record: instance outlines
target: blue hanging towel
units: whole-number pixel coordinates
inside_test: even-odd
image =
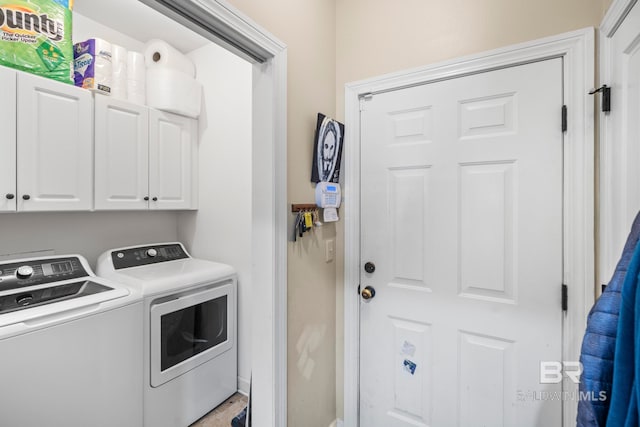
[[[610,406],[613,382],[614,358],[620,306],[621,292],[626,275],[636,247],[640,239],[640,214],[638,214],[633,223],[621,256],[610,282],[590,312],[587,321],[587,326],[582,345],[580,360],[583,366],[579,388],[581,398],[578,405],[577,427],[605,427]]]
[[[638,384],[640,360],[640,342],[637,336],[640,318],[640,295],[637,291],[638,283],[638,275],[640,271],[640,244],[634,252],[622,290],[614,364],[614,371],[612,397],[611,405],[607,422],[607,427],[635,427],[639,426],[638,401]]]

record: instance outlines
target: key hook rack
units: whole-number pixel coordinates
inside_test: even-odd
[[[315,204],[292,204],[291,207],[291,212],[293,213],[297,213],[302,211],[305,212],[311,212],[316,211],[320,208]]]
[[[291,240],[295,242],[298,238],[302,238],[306,232],[311,230],[315,226],[323,225],[322,224],[319,219],[319,207],[315,204],[292,204],[291,210],[292,214],[295,214],[295,218],[293,221],[293,232]]]

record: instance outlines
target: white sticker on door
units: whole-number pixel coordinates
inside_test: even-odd
[[[401,354],[406,355],[412,357],[415,355],[416,347],[411,342],[405,341],[404,340],[401,350]]]

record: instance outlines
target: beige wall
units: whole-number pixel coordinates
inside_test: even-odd
[[[331,0],[271,0],[267,1],[245,0],[229,0],[232,4],[286,44],[288,49],[288,203],[314,203],[314,187],[310,182],[313,140],[317,113],[322,112],[333,117],[335,113],[335,2]],[[296,243],[289,242],[288,254],[288,426],[293,427],[327,427],[335,418],[335,322],[336,318],[335,301],[335,262],[325,264],[324,255],[325,240],[335,237],[335,226],[326,225],[308,233]]]
[[[337,0],[337,47],[336,51],[337,101],[338,119],[344,116],[343,88],[345,83],[408,68],[420,66],[487,50],[599,24],[602,16],[605,0],[542,0],[536,1],[514,0],[404,0],[400,3],[389,0]]]

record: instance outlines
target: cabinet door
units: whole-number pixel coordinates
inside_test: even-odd
[[[3,88],[3,94],[0,98],[0,211],[16,211],[16,205],[16,97],[16,72],[7,68],[0,67],[0,83]]]
[[[150,109],[150,179],[149,185],[151,198],[150,209],[190,209],[192,205],[193,173],[192,166],[197,147],[197,128],[195,120],[173,114],[161,112]]]
[[[149,116],[147,107],[113,99],[107,96],[96,94],[95,99],[95,210],[124,209],[148,209],[148,199],[149,167],[148,163],[149,137]]]
[[[18,210],[28,211],[91,210],[93,198],[93,107],[92,96],[89,91],[69,85],[24,73],[18,73],[17,143],[18,191]]]

